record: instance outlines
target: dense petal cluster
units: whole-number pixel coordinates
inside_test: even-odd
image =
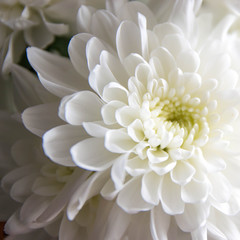
[[[235,239],[240,238],[239,222],[240,200],[239,178],[240,100],[239,83],[240,69],[238,65],[239,57],[238,7],[234,1],[221,1],[221,10],[215,10],[216,1],[160,1],[150,0],[145,4],[138,1],[120,1],[109,0],[105,2],[87,1],[78,10],[76,24],[80,33],[73,36],[68,46],[68,58],[33,47],[27,49],[28,60],[38,75],[40,82],[29,72],[16,65],[12,66],[12,75],[16,83],[16,108],[23,110],[22,121],[28,130],[43,139],[43,149],[46,156],[41,155],[41,145],[30,136],[14,144],[9,155],[18,164],[2,178],[2,189],[22,205],[8,221],[6,227],[8,233],[14,236],[45,230],[50,236],[65,240],[77,240],[79,235],[84,239],[117,240],[136,239],[202,240]],[[27,1],[21,16],[25,16],[27,9],[32,9],[42,16],[36,9],[45,9],[47,13],[58,1],[49,7],[50,1]],[[29,156],[23,154],[25,147],[33,150]],[[11,1],[19,8],[26,1]],[[30,89],[34,90],[30,95],[23,95]],[[18,185],[26,185],[25,189],[17,189]]]

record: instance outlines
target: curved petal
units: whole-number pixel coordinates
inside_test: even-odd
[[[184,185],[191,181],[191,180],[194,175],[196,171],[194,167],[189,163],[185,161],[179,161],[176,166],[171,172],[171,177],[172,181],[180,185]]]
[[[117,204],[127,212],[130,213],[136,213],[140,211],[145,211],[150,210],[153,206],[153,205],[144,201],[141,194],[141,187],[142,181],[141,177],[137,177],[139,178],[134,178],[128,182],[120,192],[117,198]]]
[[[60,125],[64,123],[58,116],[58,107],[59,103],[58,102],[56,103],[52,103],[44,104],[28,108],[22,113],[22,119],[25,127],[30,131],[35,134],[39,136],[41,136],[47,131],[56,126]]]
[[[202,201],[206,201],[207,198],[209,193],[210,188],[210,184],[209,183],[205,181],[205,182],[196,181],[195,179],[191,179],[193,180],[183,186],[182,187],[181,194],[182,200],[186,203],[194,203]]]
[[[90,6],[82,5],[81,5],[78,11],[77,16],[77,25],[80,33],[81,32],[90,32],[90,25],[91,27],[92,17],[95,12],[96,12],[96,8]]]
[[[131,151],[136,145],[136,144],[129,136],[126,131],[123,131],[126,129],[118,129],[116,130],[110,130],[106,133],[105,142],[105,147],[110,151],[114,153],[125,153]]]
[[[122,102],[126,104],[128,103],[128,93],[127,89],[123,87],[119,84],[115,82],[110,82],[109,84],[104,87],[103,92],[103,100],[107,102],[113,101],[116,100]]]
[[[127,88],[129,76],[126,71],[125,66],[124,67],[117,56],[107,51],[103,51],[100,56],[100,64],[108,69],[113,75],[119,84],[120,84],[124,87]]]
[[[102,96],[104,88],[104,87],[110,83],[114,82],[118,82],[112,73],[109,68],[101,65],[97,65],[91,72],[89,76],[89,83],[92,89],[97,92],[100,96]]]
[[[191,232],[201,226],[206,223],[206,220],[209,214],[209,207],[207,204],[203,204],[201,203],[199,204],[187,204],[186,203],[184,212],[181,214],[176,215],[175,218],[178,225],[182,230],[183,231],[187,232]]]
[[[113,48],[115,48],[116,40],[116,32],[120,22],[118,18],[115,17],[112,13],[105,10],[98,10],[93,14],[90,28],[92,33],[99,38],[110,44]]]
[[[218,202],[223,203],[228,201],[229,200],[232,193],[232,187],[229,181],[223,174],[219,173],[212,173],[214,174],[209,174],[208,177],[211,183],[212,187],[212,189],[210,195]]]
[[[72,38],[69,43],[68,50],[69,56],[74,67],[77,72],[86,79],[88,78],[89,72],[87,64],[86,53],[86,46],[88,41],[93,37],[91,34],[85,33],[81,33],[72,37]]]
[[[89,138],[79,142],[71,148],[71,153],[74,161],[76,165],[88,170],[95,171],[102,171],[106,169],[112,165],[114,159],[115,159],[119,156],[109,151],[105,148],[104,143],[104,139],[102,138]]]
[[[88,84],[86,80],[82,79],[80,75],[76,72],[71,63],[67,58],[52,54],[48,52],[33,47],[27,49],[27,55],[30,63],[34,69],[38,72],[40,80],[41,80],[43,85],[51,92],[56,95],[60,97],[71,94],[74,92],[84,89],[88,89]],[[65,80],[68,79],[68,81]]]
[[[166,213],[171,215],[180,214],[184,212],[184,209],[185,205],[181,198],[181,190],[180,186],[172,182],[172,181],[169,175],[166,175],[162,177],[161,185],[160,186],[160,192],[159,192],[162,205],[163,209]]]
[[[50,203],[51,199],[46,197],[40,196],[36,194],[32,194],[24,203],[20,211],[20,219],[24,221],[26,223],[40,225],[40,226],[45,224],[43,223],[37,223],[36,220],[41,213],[47,208]]]
[[[125,154],[121,155],[116,159],[115,160],[111,169],[111,177],[114,183],[115,187],[117,190],[121,188],[123,185],[125,180],[126,172],[125,168],[127,160],[128,160],[128,154]]]
[[[148,29],[152,29],[153,26],[156,25],[156,21],[155,17],[151,11],[147,6],[147,5],[137,1],[132,1],[134,2],[128,2],[123,5],[123,7],[121,7],[117,13],[117,14],[121,19],[126,20],[124,19],[132,21],[137,24],[138,24],[138,15],[139,13],[145,16],[148,21],[148,26],[147,24]]]
[[[168,240],[168,231],[170,224],[171,217],[163,211],[161,204],[159,204],[159,205],[153,208],[151,212],[151,221],[150,226],[152,235],[154,240],[158,240],[159,239],[164,240]]]
[[[98,122],[83,122],[83,126],[86,132],[90,135],[97,138],[101,138],[105,136],[106,132],[109,130],[106,126],[102,121]]]
[[[142,184],[141,193],[144,200],[149,203],[154,205],[158,205],[159,203],[159,196],[158,191],[159,193],[160,179],[161,179],[160,176],[153,172],[145,173],[142,179]]]
[[[53,102],[57,101],[57,98],[51,94],[45,89],[37,78],[36,75],[31,72],[25,68],[15,64],[14,63],[11,67],[11,71],[13,79],[14,97],[14,99],[18,109],[22,111],[28,107],[40,104],[42,103]]]
[[[116,116],[116,111],[121,108],[125,106],[125,104],[120,101],[116,101],[114,100],[104,105],[101,110],[102,117],[105,124],[110,125],[117,123]]]
[[[97,172],[93,174],[83,183],[79,186],[79,187],[74,193],[68,205],[67,210],[67,215],[70,220],[73,220],[81,209],[87,200],[100,193],[101,190],[109,176],[108,172],[104,171],[105,172]]]
[[[147,172],[148,172],[149,168],[148,164],[148,160],[146,159],[140,159],[139,156],[137,156],[133,158],[128,160],[126,164],[126,171],[132,176],[137,176],[142,175]]]
[[[121,23],[118,29],[116,38],[117,48],[118,54],[121,61],[125,58],[132,53],[137,53],[141,55],[141,42],[138,40],[141,39],[140,31],[136,24],[132,23],[134,22],[127,21],[125,21]]]
[[[45,24],[41,23],[37,25],[26,29],[24,31],[24,37],[29,46],[32,46],[41,48],[45,48],[54,41],[54,37],[53,33],[51,33]]]
[[[97,121],[102,119],[101,115],[101,111],[102,103],[99,97],[95,94],[89,91],[82,91],[73,95],[73,96],[70,100],[66,102],[65,107],[65,118],[70,124],[75,125],[80,125],[84,122],[88,122]]]
[[[72,159],[72,157],[70,153],[70,148],[75,144],[83,139],[87,138],[88,136],[82,127],[76,126],[67,125],[63,125],[54,128],[45,133],[43,137],[43,147],[44,151],[50,158],[52,160],[57,163],[61,165],[68,166],[76,166]]]
[[[123,106],[125,107],[119,108],[116,112],[116,118],[118,123],[123,126],[126,127],[132,123],[132,122],[140,117],[138,109],[133,108],[128,106]]]
[[[69,200],[69,196],[72,196],[79,187],[80,185],[84,183],[91,173],[84,170],[79,170],[81,171],[76,170],[71,176],[69,180],[62,189],[51,202],[46,209],[37,219],[40,222],[44,222],[53,220],[63,209],[67,204]]]
[[[111,49],[108,45],[103,43],[103,41],[102,41],[96,37],[92,37],[87,43],[86,48],[86,54],[89,71],[92,71],[95,67],[96,65],[100,63],[100,56],[102,52],[102,51],[107,50],[107,51],[111,51]]]
[[[143,141],[145,136],[144,137],[144,132],[143,125],[141,121],[142,120],[137,119],[131,123],[128,127],[127,129],[128,133],[128,134],[135,142],[139,142]]]

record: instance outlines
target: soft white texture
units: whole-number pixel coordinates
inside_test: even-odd
[[[84,6],[79,9],[78,19],[86,18],[86,22],[78,24],[88,33],[82,33],[73,37],[69,45],[70,61],[47,53],[35,48],[28,49],[28,57],[33,67],[37,70],[40,80],[47,89],[63,99],[59,107],[59,116],[69,124],[59,126],[48,131],[43,137],[45,153],[54,161],[65,166],[75,165],[94,172],[88,187],[83,185],[70,202],[68,208],[68,217],[73,220],[82,206],[82,200],[100,192],[103,197],[110,200],[116,198],[117,203],[126,213],[151,212],[151,234],[154,239],[174,239],[176,229],[181,229],[179,239],[233,239],[240,236],[234,217],[239,212],[240,206],[238,175],[239,169],[239,153],[238,149],[239,129],[239,72],[232,62],[236,56],[230,46],[234,45],[236,39],[227,34],[235,20],[234,16],[226,16],[216,25],[211,23],[206,27],[205,19],[211,19],[212,14],[195,15],[200,6],[200,2],[179,1],[166,12],[163,22],[159,21],[163,13],[158,12],[157,17],[144,5],[138,2],[118,3],[107,1],[106,10],[98,10]],[[56,73],[55,66],[60,66],[60,72],[68,66],[65,75]],[[89,74],[88,81],[93,91],[89,91],[85,86]],[[82,136],[83,128],[90,136]],[[61,76],[69,76],[67,83]],[[160,232],[158,226],[164,224]],[[90,195],[84,196],[85,190]],[[75,76],[79,76],[79,84]],[[26,121],[26,126],[32,129]]]

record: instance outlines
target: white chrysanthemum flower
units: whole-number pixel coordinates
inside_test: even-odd
[[[228,50],[232,39],[226,34],[235,19],[230,16],[225,17],[216,27],[206,26],[206,15],[195,17],[195,5],[189,1],[178,2],[174,7],[174,15],[168,10],[170,21],[158,24],[154,15],[146,6],[138,2],[126,3],[107,1],[107,10],[98,10],[84,6],[80,8],[78,18],[87,20],[78,24],[87,32],[74,36],[69,45],[69,53],[71,62],[64,58],[57,57],[35,48],[28,49],[29,60],[37,72],[40,80],[47,89],[59,97],[63,97],[59,110],[59,116],[68,123],[48,131],[44,136],[44,151],[53,161],[66,166],[77,166],[98,173],[101,178],[108,176],[109,168],[112,173],[100,193],[107,199],[117,198],[118,205],[128,213],[135,213],[143,211],[151,211],[151,231],[154,239],[170,239],[172,222],[194,239],[220,239],[233,239],[240,236],[233,217],[240,209],[240,195],[238,178],[239,164],[238,142],[239,138],[239,106],[240,98],[238,86],[239,74],[234,68]],[[83,190],[75,193],[68,207],[68,217],[73,220],[81,206]],[[24,124],[32,131],[32,115],[41,116],[41,111],[31,107],[23,115]],[[81,91],[86,83],[83,78],[88,78],[92,91]],[[86,138],[82,134],[82,127],[90,135]],[[93,185],[99,186],[96,181],[88,189],[92,189]]]

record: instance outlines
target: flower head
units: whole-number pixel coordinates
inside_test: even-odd
[[[240,208],[239,201],[239,191],[236,179],[238,169],[239,109],[240,96],[238,89],[239,75],[231,61],[231,53],[227,47],[234,40],[226,34],[234,21],[234,17],[228,16],[212,27],[209,34],[201,28],[206,14],[195,16],[196,5],[188,1],[178,2],[177,6],[185,11],[185,15],[174,6],[174,19],[171,21],[173,10],[169,12],[169,22],[158,23],[155,15],[144,5],[137,2],[118,4],[108,0],[107,10],[98,10],[83,6],[79,10],[78,19],[89,16],[84,24],[78,24],[89,33],[81,33],[73,37],[69,45],[70,60],[55,56],[35,48],[28,49],[29,61],[38,73],[40,81],[49,91],[62,98],[59,108],[59,116],[68,123],[49,130],[43,137],[44,151],[53,161],[66,166],[76,166],[96,172],[92,175],[107,179],[103,187],[96,182],[88,188],[98,190],[105,199],[117,199],[117,204],[129,214],[145,211],[151,211],[151,230],[155,239],[161,239],[169,235],[170,223],[174,222],[182,231],[187,232],[195,239],[205,239],[207,234],[218,238],[223,236],[230,239],[228,228],[218,223],[216,217],[235,226],[233,215],[237,214]],[[68,205],[68,217],[74,219],[82,205],[81,201],[75,200],[82,195],[78,191]],[[23,115],[25,125],[31,130],[27,115],[31,112],[27,110]],[[87,88],[84,81],[87,77],[92,90],[80,91]],[[162,221],[166,223],[160,232],[157,226]],[[174,20],[182,18],[179,24]]]

